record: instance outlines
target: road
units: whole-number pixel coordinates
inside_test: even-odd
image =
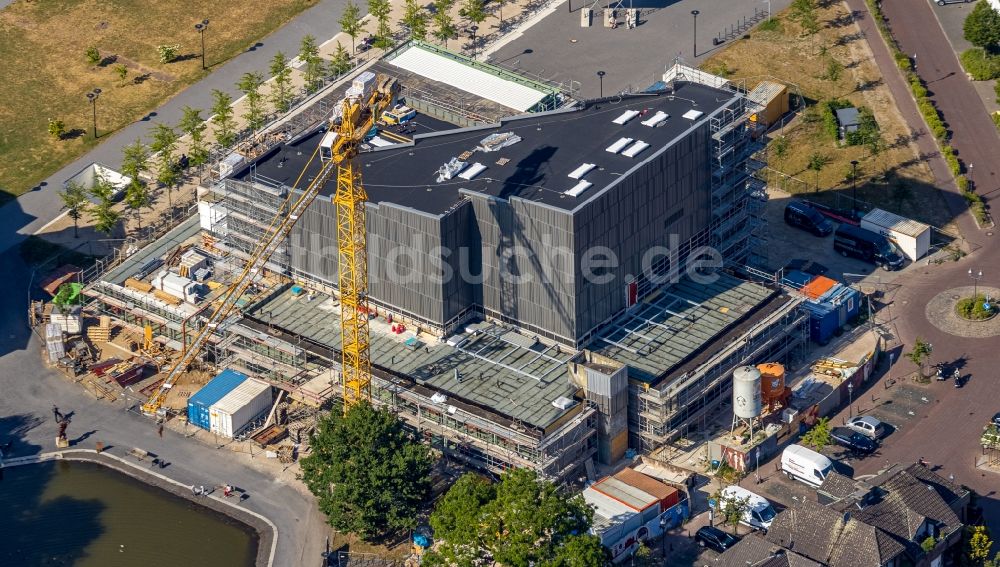
[[[113,405],[97,401],[83,389],[42,365],[40,342],[30,334],[25,323],[26,286],[32,275],[11,249],[0,255],[4,276],[4,293],[0,295],[0,310],[8,315],[0,320],[0,427],[0,445],[13,437],[14,443],[7,456],[16,457],[56,450],[54,439],[57,433],[50,408],[55,404],[64,414],[73,412],[72,422],[67,432],[71,440],[89,433],[80,448],[93,449],[96,441],[113,446],[109,453],[122,457],[130,448],[139,447],[160,456],[171,464],[160,472],[182,484],[211,486],[227,483],[244,488],[250,496],[243,506],[270,519],[279,529],[275,566],[318,565],[328,531],[312,497],[303,494],[294,487],[236,461],[236,456],[166,430],[160,439],[152,422],[133,413],[126,413],[122,402]],[[13,432],[10,424],[27,424],[22,435]]]
[[[301,38],[309,33],[324,41],[340,29],[338,22],[346,0],[320,0],[315,6],[303,12],[280,28],[239,55],[212,69],[211,74],[182,91],[149,115],[110,135],[98,146],[79,159],[67,165],[45,180],[35,189],[0,208],[0,225],[5,229],[0,235],[0,251],[4,250],[36,231],[58,215],[62,207],[57,194],[64,181],[93,162],[102,162],[114,168],[121,164],[121,147],[139,138],[147,138],[152,125],[157,122],[175,124],[180,120],[184,106],[205,109],[211,108],[211,91],[217,89],[227,92],[236,99],[241,95],[234,85],[243,73],[253,70],[266,70],[270,59],[278,50],[288,54],[297,54]],[[210,37],[207,52],[211,63],[211,50]],[[224,25],[220,22],[212,25]]]

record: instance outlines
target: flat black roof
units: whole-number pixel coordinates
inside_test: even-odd
[[[481,193],[504,199],[519,197],[566,210],[574,209],[730,101],[736,94],[699,84],[677,81],[672,93],[643,94],[588,102],[572,109],[525,115],[505,120],[501,124],[426,134],[417,132],[412,142],[361,154],[357,159],[370,203],[387,202],[433,214],[443,214],[463,198],[462,190]],[[257,160],[255,173],[291,186],[307,162],[321,136],[317,133],[276,149]],[[474,152],[464,160],[470,166],[478,161],[487,168],[470,181],[456,177],[437,183],[437,171],[442,165],[466,152]],[[511,132],[521,137],[521,141],[493,152],[475,151],[481,140],[492,134]],[[632,158],[605,150],[622,137],[648,143],[649,147]],[[567,176],[586,162],[597,166],[582,178],[593,184],[576,197],[565,194],[579,182]],[[641,122],[654,116],[658,110],[670,116],[657,127],[644,126]],[[642,113],[622,126],[613,121],[627,111]],[[300,184],[304,187],[320,167],[315,159]],[[321,192],[328,196],[336,189],[334,179]],[[693,120],[684,118],[684,113],[693,110],[703,113]],[[429,117],[418,115],[417,124],[430,122]],[[249,169],[240,175],[252,175]]]

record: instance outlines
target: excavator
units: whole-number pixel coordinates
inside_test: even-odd
[[[361,400],[370,400],[370,369],[367,286],[367,250],[365,216],[365,203],[367,196],[362,185],[361,175],[352,162],[359,152],[365,136],[376,124],[384,111],[394,103],[398,87],[394,80],[378,75],[368,93],[362,88],[352,88],[331,120],[328,130],[336,132],[329,153],[330,160],[322,160],[321,170],[301,193],[291,191],[270,224],[265,236],[249,257],[242,270],[215,303],[215,308],[168,371],[161,386],[142,406],[143,415],[159,418],[166,417],[164,402],[177,377],[184,372],[204,347],[212,335],[224,329],[233,311],[254,280],[261,275],[272,254],[281,246],[295,224],[336,171],[337,187],[333,199],[337,211],[339,284],[342,321],[342,354],[344,411]],[[292,187],[296,189],[319,153],[318,144]]]

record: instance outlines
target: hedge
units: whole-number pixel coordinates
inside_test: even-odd
[[[961,63],[965,71],[971,76],[973,80],[980,81],[991,80],[1000,77],[1000,56],[988,54],[983,48],[972,48],[961,53],[960,58]]]

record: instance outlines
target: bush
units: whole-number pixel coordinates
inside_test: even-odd
[[[994,123],[999,130],[1000,128],[1000,112],[996,112],[991,115],[991,116]]]
[[[908,71],[912,69],[912,63],[910,57],[899,50],[895,51],[893,56],[897,65],[900,69],[904,71]]]
[[[997,314],[997,308],[991,304],[988,310],[983,307],[987,300],[984,295],[979,294],[974,297],[966,297],[959,300],[956,305],[956,311],[958,315],[966,319],[977,320],[985,320]]]
[[[779,32],[783,30],[783,27],[780,21],[777,18],[771,17],[770,18],[761,23],[758,27],[758,31],[773,32]]]
[[[951,172],[955,176],[961,175],[961,165],[953,147],[947,144],[942,144],[941,148],[941,152]]]
[[[174,60],[177,56],[178,51],[180,47],[179,45],[158,45],[157,50],[160,63],[168,63]]]
[[[972,48],[961,53],[960,58],[961,63],[966,72],[971,76],[973,80],[979,81],[990,80],[1000,77],[1000,56],[990,54],[980,48]]]
[[[833,99],[823,104],[821,108],[821,115],[824,131],[834,140],[839,139],[839,124],[836,117],[836,111],[845,108],[849,108],[853,106],[850,102],[839,99]]]
[[[58,119],[49,119],[47,129],[49,134],[55,139],[60,140],[64,137],[66,133],[66,129],[65,125],[63,121]]]
[[[101,56],[99,50],[93,46],[89,46],[85,52],[85,56],[88,62],[92,65],[98,64],[101,60]]]
[[[968,177],[964,175],[956,176],[956,183],[961,192],[969,191],[970,186]]]
[[[1000,103],[1000,80],[997,80],[994,85],[994,90],[996,97],[996,101],[999,105]]]
[[[128,73],[128,68],[125,64],[120,64],[115,66],[115,73],[119,76],[120,80],[124,81],[127,77]]]

